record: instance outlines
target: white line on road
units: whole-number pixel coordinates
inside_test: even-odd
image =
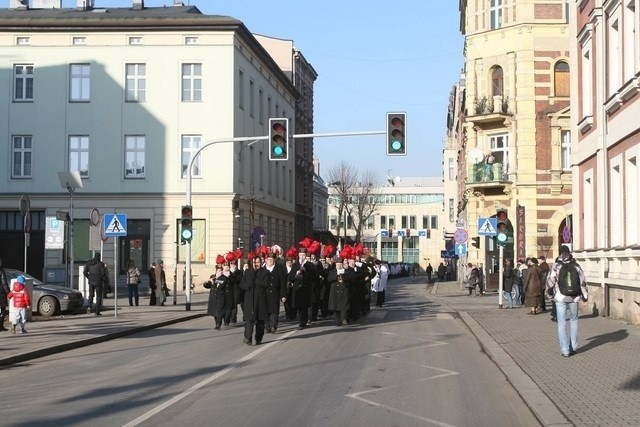
[[[174,404],[185,398],[207,385],[254,358],[258,355],[272,346],[285,339],[296,332],[296,329],[281,336],[276,340],[264,345],[240,359],[232,363],[224,369],[212,375],[206,379],[196,384],[188,389],[149,411],[126,424],[122,427],[135,427]]]

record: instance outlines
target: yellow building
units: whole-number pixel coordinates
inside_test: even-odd
[[[516,259],[544,254],[548,257],[556,257],[560,244],[571,241],[571,190],[569,84],[569,31],[567,2],[563,0],[528,1],[498,0],[475,2],[460,0],[460,29],[465,36],[465,68],[463,75],[461,116],[459,169],[458,180],[460,186],[459,219],[470,231],[471,238],[477,234],[478,218],[495,217],[497,209],[506,209],[514,234],[505,249],[505,257]],[[479,248],[469,247],[468,262],[485,262],[489,287],[497,284],[498,250],[491,238],[481,237]]]

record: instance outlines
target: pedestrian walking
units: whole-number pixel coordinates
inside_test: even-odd
[[[140,277],[140,272],[136,266],[134,260],[129,260],[128,262],[126,274],[127,278],[128,295],[129,305],[133,306],[135,302],[135,306],[139,306],[139,289],[138,287],[141,282]]]
[[[574,260],[568,247],[564,244],[560,250],[560,254],[550,271],[546,286],[547,294],[552,295],[556,305],[558,329],[558,337],[562,357],[568,357],[576,353],[578,346],[578,301],[588,301],[588,291],[586,279],[583,271],[579,264]],[[567,312],[569,316],[569,337],[566,328]]]
[[[265,265],[263,269],[261,286],[265,287],[267,306],[267,332],[276,334],[278,326],[278,320],[280,303],[286,301],[287,292],[285,267],[275,263],[275,254],[270,251],[266,254]]]
[[[534,315],[538,314],[538,308],[541,303],[543,290],[540,278],[540,271],[538,267],[538,262],[536,258],[532,257],[527,259],[528,270],[524,281],[525,302],[526,306],[530,308],[529,315]]]
[[[432,282],[431,281],[431,279],[433,272],[433,268],[431,264],[429,262],[428,265],[426,268],[426,272],[428,279],[428,283]]]
[[[330,287],[330,290],[328,308],[336,314],[336,326],[347,326],[348,322],[347,318],[349,307],[349,288],[350,284],[345,280],[345,270],[342,258],[337,258],[335,265],[335,269],[332,269],[328,274],[327,280]]]
[[[539,255],[537,259],[538,261],[538,268],[540,272],[540,280],[542,288],[541,293],[541,297],[540,312],[546,312],[546,300],[547,294],[543,291],[547,281],[550,269],[549,265],[546,261],[546,257],[543,255]]]
[[[507,309],[513,309],[513,301],[512,294],[514,283],[514,270],[511,258],[505,259],[505,263],[503,271],[503,296],[507,303]]]
[[[86,264],[83,270],[83,275],[88,279],[89,289],[88,308],[91,313],[94,296],[96,300],[95,311],[95,315],[101,315],[103,296],[102,286],[104,285],[105,280],[108,281],[108,274],[104,264],[101,260],[101,253],[96,252],[93,259]]]
[[[155,285],[159,288],[156,295],[157,299],[157,304],[159,301],[159,305],[164,306],[168,295],[170,296],[166,280],[166,275],[164,269],[164,264],[162,259],[158,259],[156,265],[156,280]],[[174,279],[175,281],[175,274]]]
[[[157,302],[156,289],[157,289],[156,280],[156,270],[157,264],[153,261],[148,271],[149,282],[150,294],[150,301],[149,306],[155,306]]]
[[[477,266],[478,272],[478,282],[479,292],[477,295],[482,297],[485,293],[484,286],[485,277],[483,264],[481,263]]]
[[[264,270],[261,258],[257,256],[248,263],[246,268],[240,281],[240,287],[243,291],[243,319],[245,323],[243,343],[251,346],[254,341],[257,346],[261,343],[265,332],[265,322],[267,318],[267,303],[266,288],[260,284],[263,280]]]
[[[386,266],[377,258],[374,263],[374,268],[377,274],[371,281],[371,289],[375,297],[374,299],[376,307],[382,307],[384,303],[385,299],[386,287],[388,279],[388,270]]]
[[[15,335],[17,325],[20,323],[21,333],[27,333],[26,328],[26,311],[31,308],[31,302],[29,294],[25,286],[26,279],[23,275],[19,275],[16,280],[11,291],[7,295],[8,299],[13,299],[13,305],[14,315],[13,315],[11,332]]]
[[[2,258],[0,258],[0,331],[5,331],[9,330],[3,325],[8,314],[8,295],[10,291],[9,284],[7,278],[6,273],[2,264]]]

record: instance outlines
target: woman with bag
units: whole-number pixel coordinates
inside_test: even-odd
[[[127,273],[127,281],[129,304],[131,306],[133,306],[135,300],[135,306],[139,306],[139,297],[138,286],[141,282],[140,277],[140,272],[135,265],[134,260],[129,260],[126,275]]]

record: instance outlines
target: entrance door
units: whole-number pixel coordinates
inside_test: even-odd
[[[128,232],[127,236],[121,238],[120,266],[121,274],[125,272],[127,268],[128,261],[132,259],[141,273],[146,274],[149,268],[149,245],[150,237],[149,233],[150,221],[146,220],[128,220],[127,224]]]

